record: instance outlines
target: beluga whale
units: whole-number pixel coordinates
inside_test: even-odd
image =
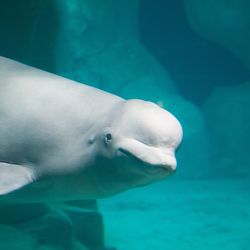
[[[176,171],[176,160],[175,153],[182,140],[182,128],[179,122],[170,112],[151,102],[137,99],[125,99],[93,87],[80,83],[34,68],[4,57],[0,57],[0,199],[13,199],[17,202],[29,202],[60,201],[86,199],[97,199],[111,196],[131,188],[146,185],[165,178]]]

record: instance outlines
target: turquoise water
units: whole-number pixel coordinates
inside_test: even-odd
[[[250,88],[249,76],[250,62],[249,30],[250,6],[246,1],[213,0],[206,2],[195,0],[181,0],[175,1],[165,0],[131,0],[109,1],[97,0],[39,1],[29,0],[24,2],[3,0],[0,4],[0,55],[70,78],[127,98],[137,98],[154,101],[176,115],[183,126],[184,132],[183,144],[177,155],[178,165],[176,174],[161,182],[145,187],[132,189],[122,194],[100,201],[75,201],[64,203],[15,204],[10,206],[1,203],[0,212],[0,249],[44,249],[135,250],[165,250],[169,249],[188,250],[205,249],[250,250],[250,158],[249,154],[250,142],[249,124]]]

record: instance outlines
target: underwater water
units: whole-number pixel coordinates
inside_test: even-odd
[[[220,250],[250,250],[250,118],[250,28],[250,2],[243,0],[232,1],[222,0],[201,1],[197,0],[118,0],[70,0],[56,1],[42,0],[12,1],[2,0],[0,4],[0,56],[5,56],[38,68],[90,85],[126,98],[138,98],[155,102],[172,112],[182,124],[184,133],[183,143],[177,154],[178,165],[176,174],[163,181],[147,186],[134,189],[107,199],[97,200],[73,201],[62,203],[15,204],[9,205],[0,202],[0,250],[30,249],[47,250],[57,249],[74,250],[147,250],[151,249],[160,250],[174,249],[181,250]]]

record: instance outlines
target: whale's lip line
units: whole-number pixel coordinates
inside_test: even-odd
[[[122,148],[119,148],[118,151],[122,153],[124,155],[128,157],[133,158],[138,161],[141,162],[146,165],[151,167],[158,168],[171,173],[171,172],[175,172],[176,171],[172,169],[171,166],[163,164],[153,164],[146,161],[144,161],[140,158],[133,154],[127,150]]]

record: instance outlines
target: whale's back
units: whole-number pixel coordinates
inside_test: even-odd
[[[28,66],[0,56],[0,162],[11,162],[17,164],[22,164],[26,162],[36,163],[41,161],[41,158],[50,157],[53,153],[58,152],[58,145],[72,145],[72,151],[78,140],[83,140],[85,133],[92,127],[99,123],[106,114],[115,104],[123,99],[119,97],[98,89]]]

